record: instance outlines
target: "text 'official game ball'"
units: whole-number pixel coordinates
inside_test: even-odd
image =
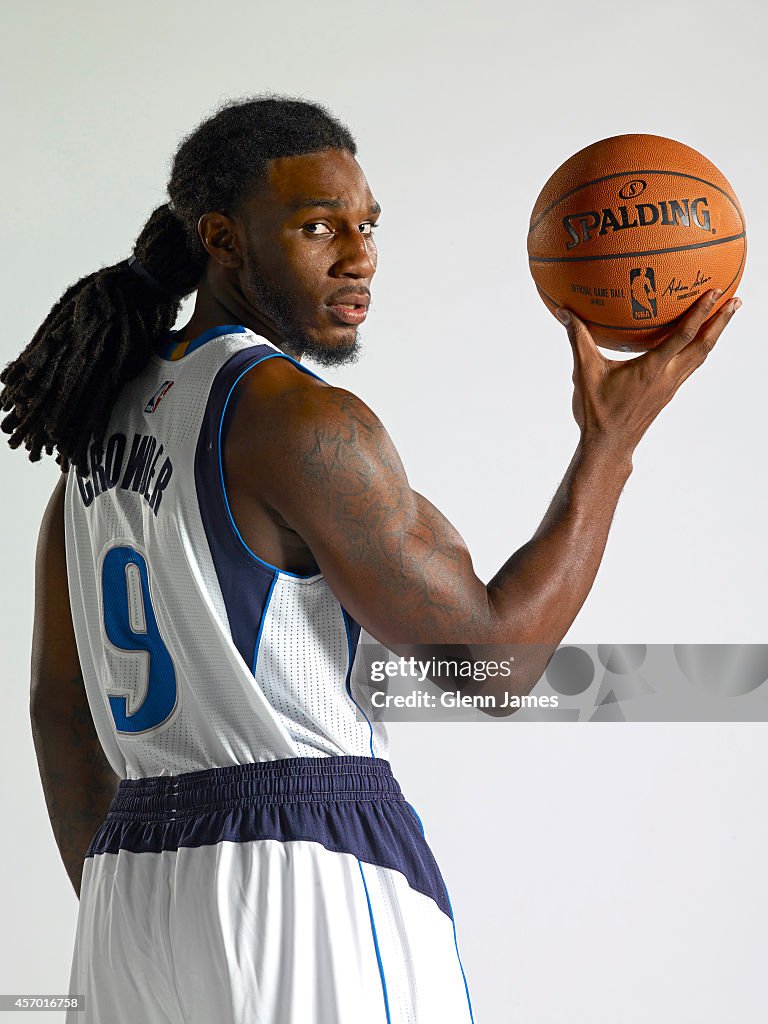
[[[742,275],[746,253],[745,223],[740,204],[725,176],[701,154],[680,142],[653,135],[629,134],[598,141],[575,154],[555,171],[543,188],[532,211],[528,241],[529,266],[539,293],[550,311],[565,305],[585,320],[597,344],[610,349],[639,352],[653,348],[670,333],[679,317],[707,290],[718,287],[724,291],[713,312],[734,295]]]

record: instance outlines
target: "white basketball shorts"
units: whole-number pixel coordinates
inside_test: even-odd
[[[386,760],[355,756],[295,758],[123,781],[105,819],[93,839],[85,860],[69,992],[85,995],[86,1011],[67,1014],[67,1024],[470,1024],[473,1020],[448,893],[415,811],[404,798]]]

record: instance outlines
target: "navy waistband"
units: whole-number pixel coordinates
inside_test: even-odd
[[[222,843],[248,843],[261,840],[316,842],[333,852],[350,854],[362,862],[400,871],[411,887],[432,898],[444,913],[451,917],[450,903],[440,871],[426,842],[418,816],[402,794],[389,763],[384,759],[348,755],[325,757],[303,757],[207,769],[174,776],[160,776],[121,781],[103,823],[95,833],[85,857],[129,853],[150,855]]]
[[[243,804],[285,804],[392,799],[403,800],[400,786],[393,776],[390,763],[383,759],[352,755],[326,757],[301,757],[206,769],[174,776],[160,776],[121,780],[107,815],[107,819],[129,821],[162,821]]]

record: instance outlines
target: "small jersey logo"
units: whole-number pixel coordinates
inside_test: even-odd
[[[144,409],[144,413],[153,413],[174,384],[174,380],[168,380],[163,382],[156,392],[151,396]]]

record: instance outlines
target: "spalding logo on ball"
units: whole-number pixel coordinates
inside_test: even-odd
[[[653,348],[671,332],[680,316],[707,290],[717,288],[724,291],[713,312],[733,297],[742,275],[746,256],[746,229],[741,207],[726,177],[700,153],[676,141],[653,135],[629,134],[601,140],[576,153],[553,174],[543,188],[532,211],[528,239],[529,266],[539,293],[550,311],[565,305],[585,320],[597,344],[609,349],[640,352]]]

